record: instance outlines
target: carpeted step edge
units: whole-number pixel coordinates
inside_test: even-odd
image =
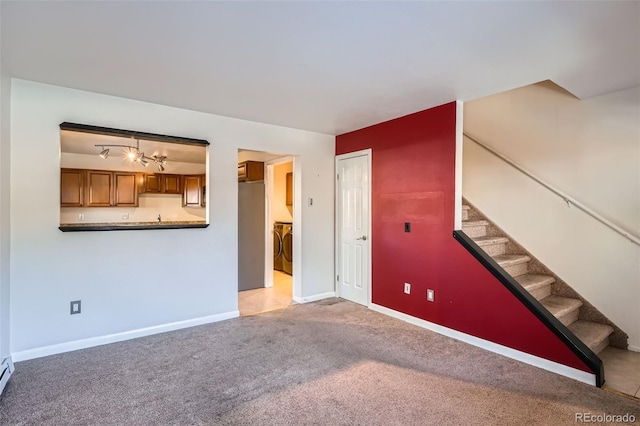
[[[566,326],[578,320],[579,309],[583,303],[577,299],[555,296],[549,296],[539,302],[546,308],[546,309]]]
[[[498,255],[505,254],[506,250],[506,243],[510,240],[506,237],[488,236],[480,236],[480,237],[471,238],[482,250],[490,256],[494,256]]]
[[[462,231],[466,234],[471,238],[479,237],[486,235],[486,229],[489,224],[489,222],[485,220],[478,220],[474,221],[462,221]]]
[[[538,300],[544,299],[546,297],[551,295],[551,284],[555,283],[555,278],[549,275],[533,274],[526,274],[515,277],[515,278],[518,283],[533,296]]]
[[[528,263],[531,259],[529,256],[516,254],[502,255],[493,256],[493,258],[498,264],[501,267],[510,275],[513,277],[516,277],[528,273]]]
[[[568,327],[578,338],[596,354],[603,350],[608,345],[609,335],[613,332],[613,328],[611,326],[590,321],[578,320]]]

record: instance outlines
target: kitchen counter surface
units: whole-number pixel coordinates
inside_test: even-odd
[[[210,226],[203,221],[164,221],[162,222],[139,222],[105,223],[85,223],[61,224],[58,228],[63,232],[103,231],[132,230],[165,229],[207,228],[206,227]]]

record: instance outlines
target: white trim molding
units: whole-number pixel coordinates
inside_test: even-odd
[[[456,120],[455,143],[455,155],[454,206],[454,230],[462,230],[462,198],[463,190],[462,186],[463,164],[463,144],[464,140],[463,119],[463,113],[464,105],[463,101],[457,100],[456,103]]]
[[[333,297],[337,297],[335,292],[327,292],[325,293],[321,293],[302,298],[293,296],[293,300],[296,302],[301,304],[313,302]]]
[[[15,352],[11,354],[15,362],[28,360],[56,354],[63,353],[118,342],[151,335],[202,325],[239,317],[239,310],[228,312],[154,326],[101,336],[84,339],[26,350]]]
[[[595,374],[587,372],[520,351],[449,328],[424,320],[390,309],[380,305],[371,304],[369,308],[375,311],[401,320],[445,336],[453,338],[472,345],[509,358],[582,382],[594,386],[596,385],[596,378]]]

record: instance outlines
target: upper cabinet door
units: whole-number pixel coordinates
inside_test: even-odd
[[[202,185],[201,176],[196,175],[194,176],[184,176],[184,182],[183,205],[186,207],[201,207],[201,198],[202,194],[201,191]]]
[[[170,194],[182,194],[182,184],[181,186],[182,176],[180,175],[176,175],[164,174],[166,175],[161,175],[163,183],[163,192]]]
[[[247,182],[252,181],[259,181],[264,180],[264,163],[256,161],[245,161],[238,164],[238,181],[243,181]]]
[[[61,190],[60,195],[60,203],[61,207],[80,207],[84,206],[84,171],[76,169],[61,169],[61,182],[60,186]]]
[[[144,193],[161,193],[161,175],[153,174],[144,174],[144,181],[145,182],[144,189],[145,187]]]
[[[85,201],[87,207],[108,207],[112,205],[113,201],[112,189],[113,187],[113,173],[108,171],[90,171],[92,170],[86,172]]]
[[[114,195],[115,200],[114,203],[115,206],[121,206],[138,207],[138,197],[136,179],[136,174],[134,173],[115,172],[114,175],[115,186]]]

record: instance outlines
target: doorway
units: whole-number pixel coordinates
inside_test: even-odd
[[[294,159],[290,156],[263,152],[240,150],[238,157],[239,170],[238,197],[238,304],[241,317],[289,307],[293,302],[293,237],[294,233],[293,220],[293,177]],[[261,172],[248,178],[250,167],[259,167]]]
[[[342,155],[336,157],[336,205],[337,209],[336,232],[336,267],[337,275],[336,294],[341,297],[368,307],[371,302],[371,228],[370,224],[371,198],[370,174],[371,168],[371,149]]]

